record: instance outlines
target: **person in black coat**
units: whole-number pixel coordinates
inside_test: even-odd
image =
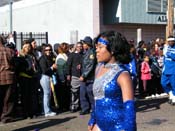
[[[70,107],[70,111],[73,112],[77,111],[79,108],[80,103],[79,96],[80,82],[79,78],[81,74],[81,70],[82,54],[83,56],[82,51],[82,44],[83,43],[79,42],[75,45],[75,51],[71,53],[70,54],[67,61],[67,80],[71,82],[71,92]]]
[[[79,79],[81,81],[80,88],[80,100],[81,110],[80,115],[84,115],[90,112],[91,109],[93,109],[94,103],[94,99],[93,94],[92,87],[94,80],[95,71],[96,63],[95,51],[94,51],[92,43],[92,39],[88,36],[86,36],[82,42],[83,42],[83,46],[84,52],[82,64],[82,71],[81,75]]]

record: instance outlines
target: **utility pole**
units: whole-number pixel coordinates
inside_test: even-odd
[[[173,37],[174,23],[174,0],[166,0],[168,1],[167,10],[167,19],[168,17],[167,21],[166,34],[166,38],[168,38],[168,36],[172,35]]]
[[[10,21],[10,33],[12,33],[13,29],[13,11],[12,7],[13,3],[13,0],[9,0],[9,7]]]

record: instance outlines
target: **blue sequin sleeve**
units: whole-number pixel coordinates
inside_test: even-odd
[[[124,103],[124,115],[125,119],[123,127],[126,128],[123,130],[128,131],[136,131],[137,130],[136,127],[136,115],[135,106],[135,102],[133,100],[129,100],[125,102]]]
[[[95,113],[94,108],[91,113],[90,119],[88,123],[89,126],[93,126],[96,122],[95,117]]]

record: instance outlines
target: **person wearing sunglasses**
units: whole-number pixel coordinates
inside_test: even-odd
[[[52,46],[49,44],[48,44],[44,46],[43,50],[43,54],[40,59],[39,62],[39,63],[41,70],[42,73],[40,81],[41,86],[43,90],[44,95],[43,96],[43,101],[44,111],[45,117],[51,116],[55,116],[56,114],[55,112],[51,111],[50,105],[51,101],[50,103],[51,93],[51,88],[50,79],[54,73],[56,71],[57,67],[54,60],[52,56]]]

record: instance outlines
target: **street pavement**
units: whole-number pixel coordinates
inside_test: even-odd
[[[137,130],[140,131],[175,131],[175,106],[170,105],[167,103],[168,99],[167,96],[163,97],[151,99],[141,99],[137,100],[136,104],[137,108]],[[87,123],[90,116],[88,115],[81,116],[80,117],[79,112],[73,113],[68,112],[64,112],[57,115],[53,117],[48,117],[46,118],[42,116],[32,119],[19,120],[15,122],[4,124],[0,123],[0,131],[87,131]]]

